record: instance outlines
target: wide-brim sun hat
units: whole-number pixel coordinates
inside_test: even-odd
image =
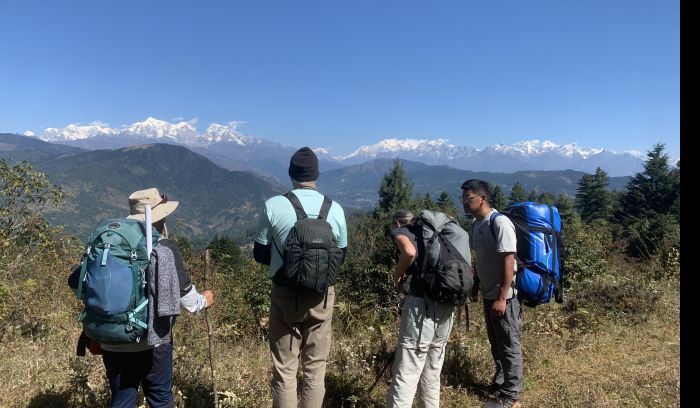
[[[151,205],[151,221],[154,223],[164,218],[173,212],[180,203],[177,201],[168,201],[166,194],[160,194],[157,188],[150,188],[132,193],[129,197],[130,215],[126,218],[145,221],[145,206]]]

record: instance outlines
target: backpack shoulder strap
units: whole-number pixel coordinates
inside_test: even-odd
[[[322,220],[326,220],[329,212],[332,205],[332,200],[328,197],[324,195],[324,199],[320,210],[319,213],[318,219]]]
[[[496,240],[497,241],[496,233],[495,232],[494,221],[497,216],[499,216],[503,215],[503,214],[499,212],[495,212],[490,215],[489,224],[491,233],[495,241]]]
[[[439,232],[433,224],[428,220],[424,218],[419,218],[420,223],[418,224],[422,227],[420,228],[421,234],[421,236],[425,239],[429,239],[436,236]],[[426,230],[426,228],[432,231],[432,235],[429,237],[427,237],[423,234]]]
[[[428,243],[432,244],[436,239],[440,243],[439,235],[440,231],[437,230],[433,224],[429,222],[429,220],[423,218],[419,218],[420,232],[420,238],[422,242],[423,250],[423,257],[420,269],[421,274],[425,273],[428,265]],[[428,232],[428,230],[433,232],[430,236],[426,236],[426,232]]]
[[[309,218],[303,208],[302,204],[294,193],[290,191],[282,195],[287,198],[290,202],[294,208],[297,217],[297,221],[302,219]]]

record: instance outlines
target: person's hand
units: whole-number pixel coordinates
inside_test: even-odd
[[[205,298],[207,302],[207,308],[214,304],[214,296],[213,292],[209,290],[206,290],[202,292],[202,294]]]
[[[503,317],[505,313],[506,303],[507,303],[505,298],[499,298],[495,300],[494,300],[492,304],[491,311],[493,317],[497,318],[501,318]]]
[[[403,293],[403,284],[407,277],[405,276],[407,275],[402,275],[396,279],[395,280],[395,288],[396,292],[401,293]]]
[[[86,346],[90,353],[94,355],[102,355],[103,353],[102,354],[101,344],[98,342],[91,340],[92,339],[87,339],[87,344]]]

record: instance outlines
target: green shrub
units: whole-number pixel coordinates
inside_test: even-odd
[[[579,283],[570,291],[564,310],[570,313],[575,312],[579,314],[583,311],[606,315],[616,319],[623,324],[637,324],[646,320],[655,310],[656,304],[661,296],[657,281],[644,279],[639,276],[617,276],[606,274],[591,280]]]
[[[337,298],[341,304],[339,308],[340,312],[335,314],[334,321],[348,330],[352,330],[354,324],[360,323],[365,327],[377,324],[384,324],[395,316],[393,312],[399,297],[395,290],[392,277],[394,265],[395,249],[388,234],[387,225],[381,220],[368,216],[362,216],[349,221],[349,236],[352,237],[347,256],[336,285]]]
[[[584,224],[580,221],[574,218],[570,223],[564,226],[563,237],[564,247],[564,262],[565,280],[568,282],[578,280],[587,279],[609,270],[610,266],[607,259],[612,241],[611,235],[606,223],[601,222],[589,224]]]
[[[671,248],[680,248],[680,224],[678,224],[675,215],[671,214],[661,214],[653,217],[636,218],[623,229],[627,243],[627,253],[633,257],[649,259],[655,255]]]

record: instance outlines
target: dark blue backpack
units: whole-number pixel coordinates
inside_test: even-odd
[[[561,221],[558,209],[552,205],[529,202],[512,204],[502,212],[493,213],[490,218],[491,231],[495,240],[494,219],[500,215],[506,215],[513,223],[516,230],[518,271],[516,277],[516,286],[519,298],[523,304],[532,307],[548,303],[553,296],[558,304],[563,302],[563,288],[562,284],[563,272],[562,254],[563,246],[561,235]]]

